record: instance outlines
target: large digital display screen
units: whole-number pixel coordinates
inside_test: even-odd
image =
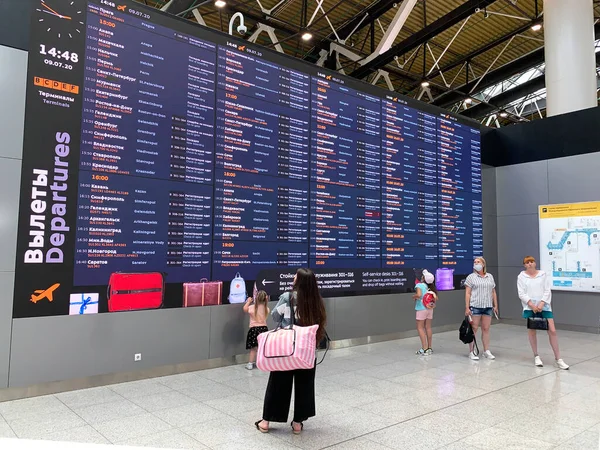
[[[438,274],[440,289],[459,288],[460,278],[471,272],[472,259],[483,251],[480,140],[480,126],[442,110],[128,1],[88,0],[59,1],[39,0],[32,17],[14,306],[13,317],[25,317],[235,303],[256,285],[274,295],[289,288],[295,269],[308,266],[317,272],[324,296],[409,291],[424,267]]]

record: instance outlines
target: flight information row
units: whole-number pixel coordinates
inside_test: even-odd
[[[472,257],[482,252],[482,207],[480,194],[407,183],[403,187],[385,188],[383,194],[367,189],[264,177],[259,180],[255,175],[221,170],[216,173],[216,189],[205,185],[141,178],[132,186],[130,177],[116,174],[100,175],[87,171],[80,173],[75,282],[82,285],[92,284],[98,272],[128,271],[162,262],[164,271],[175,272],[185,279],[193,273],[207,277],[222,276],[234,267],[253,274],[270,265],[306,265],[331,268],[408,266],[413,267],[435,267],[441,265],[468,267]]]

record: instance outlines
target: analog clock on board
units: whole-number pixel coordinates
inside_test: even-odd
[[[38,20],[41,24],[46,25],[46,32],[58,37],[59,39],[63,38],[72,39],[75,33],[81,34],[83,26],[83,11],[79,4],[79,1],[73,0],[40,0],[37,10],[41,16]]]

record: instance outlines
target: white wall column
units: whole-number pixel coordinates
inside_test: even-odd
[[[594,43],[594,19],[593,0],[544,0],[544,12],[545,60],[546,67],[545,72],[547,95],[547,115],[552,116],[597,106],[596,81],[596,67]]]

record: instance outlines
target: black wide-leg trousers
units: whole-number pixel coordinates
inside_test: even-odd
[[[279,422],[283,423],[287,422],[290,407],[292,388],[293,384],[295,389],[294,406],[294,414],[293,421],[297,423],[303,422],[310,417],[315,416],[315,384],[316,364],[314,368],[289,371],[271,372],[269,378],[264,401],[263,414],[262,419],[266,421]]]

